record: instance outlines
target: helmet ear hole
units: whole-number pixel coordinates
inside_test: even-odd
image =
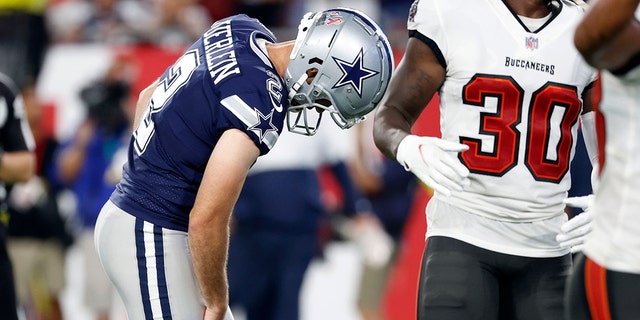
[[[316,75],[317,75],[319,70],[316,68],[309,68],[311,69],[307,69],[306,73],[308,77],[306,81],[308,83],[306,84],[311,84],[311,83],[314,79]]]

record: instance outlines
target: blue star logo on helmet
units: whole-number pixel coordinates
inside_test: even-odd
[[[276,126],[272,123],[272,119],[274,110],[272,108],[270,113],[266,116],[261,113],[260,110],[254,108],[256,115],[257,121],[252,125],[247,128],[256,134],[259,138],[261,142],[263,141],[269,132],[277,132],[278,130]],[[264,130],[263,127],[267,127]]]
[[[353,61],[349,62],[336,57],[332,57],[343,73],[341,77],[333,87],[334,89],[346,85],[351,85],[356,91],[361,98],[362,96],[362,87],[364,79],[370,78],[378,74],[379,72],[375,70],[365,68],[363,65],[363,49],[361,48],[358,54]]]

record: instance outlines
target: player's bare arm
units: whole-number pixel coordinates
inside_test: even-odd
[[[207,314],[214,313],[217,319],[223,319],[228,303],[228,286],[226,273],[227,253],[229,238],[229,224],[231,212],[240,192],[248,171],[259,155],[259,150],[246,134],[236,129],[229,129],[223,134],[213,151],[207,165],[189,220],[189,242],[194,268],[207,309]]]
[[[60,178],[64,183],[70,183],[76,179],[82,168],[82,164],[85,160],[86,150],[91,140],[92,135],[96,129],[96,125],[92,119],[85,119],[78,128],[70,145],[62,151],[57,164],[59,172]]]
[[[377,147],[388,157],[395,160],[396,150],[401,140],[411,132],[411,128],[426,106],[445,79],[445,70],[439,63],[432,50],[423,42],[415,38],[410,38],[408,42],[406,52],[390,82],[387,95],[375,113],[374,137]]]
[[[132,130],[136,129],[140,120],[150,101],[152,95],[160,79],[156,79],[155,81],[140,92],[136,106],[135,113]]]
[[[586,88],[583,93],[582,95],[583,103],[583,109],[582,114],[585,114],[589,112],[594,111],[594,106],[592,97],[593,93],[593,86],[589,86],[591,87]]]
[[[26,151],[18,151],[16,152],[4,152],[0,157],[0,180],[7,183],[26,182],[34,175],[36,162],[34,152]]]
[[[632,57],[637,56],[640,52],[640,41],[636,40],[640,37],[640,23],[634,19],[634,13],[640,1],[636,0],[601,0],[594,3],[577,28],[574,40],[576,47],[589,63],[598,68],[616,70],[626,67]]]

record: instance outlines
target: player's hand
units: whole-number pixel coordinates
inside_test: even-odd
[[[447,141],[434,137],[422,137],[414,135],[408,135],[400,142],[396,156],[397,161],[419,178],[423,182],[430,187],[446,196],[450,195],[452,190],[458,191],[462,191],[464,187],[469,185],[470,182],[468,178],[469,170],[457,159],[457,153],[468,150],[468,146],[463,144]]]
[[[385,230],[378,218],[371,213],[360,213],[350,219],[347,224],[345,233],[348,239],[352,240],[356,244],[362,255],[364,264],[374,268],[381,268],[388,263],[392,256],[394,248],[393,240]]]
[[[562,225],[560,233],[555,237],[561,247],[570,247],[573,254],[582,250],[585,241],[591,230],[592,215],[590,210],[593,200],[593,195],[586,196],[566,198],[563,202],[568,206],[576,208],[580,208],[584,211]]]

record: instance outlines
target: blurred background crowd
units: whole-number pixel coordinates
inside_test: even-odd
[[[100,267],[93,245],[93,228],[98,212],[119,179],[131,128],[132,111],[139,91],[152,81],[215,21],[240,12],[259,19],[282,41],[295,38],[298,22],[304,13],[343,5],[360,10],[374,18],[388,34],[398,63],[407,40],[406,21],[412,0],[0,0],[0,70],[20,85],[30,125],[35,136],[38,161],[37,176],[30,182],[13,186],[9,196],[10,212],[8,248],[14,267],[21,319],[125,319],[123,308]],[[237,207],[238,218],[275,220],[276,229],[255,231],[257,227],[240,219],[236,223],[230,247],[230,296],[236,319],[267,319],[278,293],[297,302],[285,303],[303,319],[389,319],[414,319],[417,280],[424,239],[424,207],[431,192],[393,161],[383,158],[372,143],[370,120],[351,130],[338,132],[325,123],[315,141],[302,143],[284,134],[278,144],[285,150],[299,150],[314,157],[313,165],[283,167],[278,151],[251,175]],[[287,207],[286,198],[279,208],[269,209],[260,192],[274,187],[291,189],[284,194],[310,198],[302,207]],[[417,134],[439,135],[437,107],[430,107],[417,127]],[[306,169],[305,176],[291,181],[269,181],[270,170],[291,170],[298,173]],[[299,264],[267,265],[268,261],[286,261],[273,252],[288,252]],[[282,215],[296,226],[306,226],[307,234],[283,230]],[[313,245],[305,249],[285,247],[307,241]],[[264,246],[265,251],[246,254],[246,248],[257,249],[256,242]],[[299,279],[282,277],[282,273],[300,273]],[[288,236],[274,241],[269,233]],[[248,276],[263,273],[261,278]],[[267,258],[255,260],[263,253]]]

